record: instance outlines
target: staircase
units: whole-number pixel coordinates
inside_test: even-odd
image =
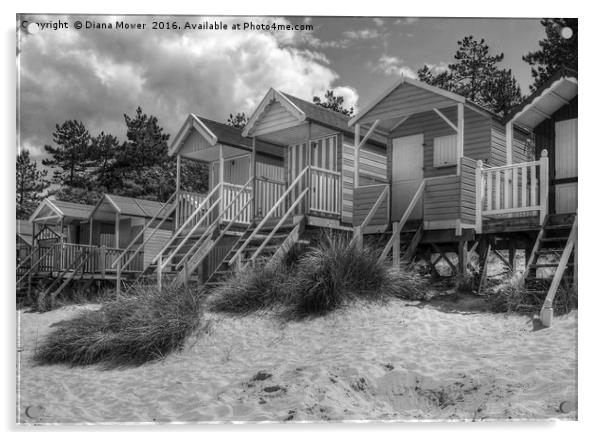
[[[264,228],[252,236],[254,231],[251,227],[241,236],[216,269],[208,278],[204,285],[210,289],[214,288],[222,281],[235,271],[245,268],[248,264],[267,263],[273,261],[289,249],[288,246],[285,250],[287,239],[293,244],[300,241],[297,239],[289,239],[290,234],[291,235],[298,225],[288,224],[282,226],[277,233],[270,236],[272,229],[271,227]],[[243,250],[243,245],[247,242],[250,237],[251,239]]]
[[[539,293],[547,291],[551,284],[554,276],[558,269],[562,255],[567,245],[572,228],[576,221],[576,214],[553,214],[547,216],[537,237],[536,242],[527,262],[524,277],[524,284],[526,289],[535,293]],[[560,280],[572,283],[574,279],[574,253],[571,253],[566,265],[567,270],[563,270]]]

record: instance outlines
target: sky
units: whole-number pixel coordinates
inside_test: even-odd
[[[417,70],[426,64],[440,70],[452,61],[459,40],[468,35],[486,39],[492,53],[504,53],[503,67],[512,69],[526,95],[532,81],[528,64],[522,61],[522,55],[538,48],[538,41],[546,37],[539,19],[483,19],[384,17],[195,17],[176,16],[162,17],[138,16],[37,16],[25,15],[21,17],[18,36],[18,147],[29,149],[36,160],[44,157],[44,144],[51,144],[55,125],[70,119],[81,120],[93,136],[102,132],[115,134],[122,141],[125,137],[124,114],[132,115],[139,104],[145,113],[156,115],[165,131],[173,137],[190,112],[224,122],[230,113],[243,112],[249,115],[270,87],[310,100],[330,89],[343,96],[347,105],[359,109],[403,75],[415,77]],[[237,24],[242,27],[245,23],[257,27],[275,25],[311,25],[311,30],[293,30],[231,29]],[[216,22],[227,25],[228,29],[198,29],[199,25]],[[144,26],[146,29],[115,29],[118,22]],[[96,25],[111,24],[113,29],[84,28],[87,21]],[[164,29],[152,29],[154,22],[162,22]],[[76,20],[82,21],[83,29],[75,29]],[[68,29],[58,27],[59,23],[67,23]]]

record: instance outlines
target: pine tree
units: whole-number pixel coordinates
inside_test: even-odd
[[[230,114],[228,120],[227,119],[227,124],[233,127],[238,129],[243,130],[248,122],[248,118],[245,114],[244,112],[240,113],[236,113],[236,115]]]
[[[38,163],[31,160],[30,153],[28,150],[24,150],[17,156],[16,165],[16,215],[17,219],[26,219],[31,215],[40,201],[44,198],[44,193],[50,185],[49,181],[46,177],[48,171],[38,168]]]
[[[334,95],[334,90],[327,90],[324,96],[325,100],[326,101],[322,101],[320,97],[316,96],[313,97],[313,103],[321,106],[343,114],[347,116],[353,116],[354,112],[354,107],[346,108],[344,106],[344,97]]]
[[[52,180],[55,184],[79,188],[86,188],[90,182],[87,177],[88,169],[92,164],[93,155],[90,149],[90,134],[82,122],[74,120],[69,120],[60,125],[57,124],[53,136],[53,140],[56,146],[45,145],[45,149],[51,158],[43,159],[42,164],[54,169]]]
[[[516,80],[512,75],[511,71],[503,69],[498,65],[504,58],[503,53],[497,54],[490,54],[489,48],[484,39],[477,40],[472,36],[468,36],[457,42],[459,47],[454,56],[456,62],[449,65],[446,70],[436,73],[428,66],[423,66],[418,72],[418,79],[431,85],[459,94],[501,116],[507,114],[511,108],[522,100],[521,90]]]
[[[578,19],[574,18],[541,19],[541,24],[545,27],[546,39],[539,41],[540,50],[530,52],[523,56],[523,60],[532,66],[531,73],[534,79],[534,83],[530,87],[531,91],[535,91],[540,86],[548,80],[556,71],[563,67],[567,67],[577,71],[578,67]],[[563,33],[563,29],[570,29],[564,31],[569,33]]]

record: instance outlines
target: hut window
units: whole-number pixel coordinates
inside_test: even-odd
[[[457,159],[457,135],[453,135],[443,136],[434,138],[434,167],[440,167],[455,166]]]

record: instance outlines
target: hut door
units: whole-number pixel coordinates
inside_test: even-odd
[[[555,183],[555,205],[557,213],[569,213],[576,212],[577,208],[577,119],[563,120],[555,123]]]
[[[393,139],[392,162],[392,219],[398,221],[402,217],[420,184],[423,178],[423,146],[424,138],[423,134],[420,134]],[[422,216],[421,202],[419,202],[411,214],[410,219],[420,219]]]

